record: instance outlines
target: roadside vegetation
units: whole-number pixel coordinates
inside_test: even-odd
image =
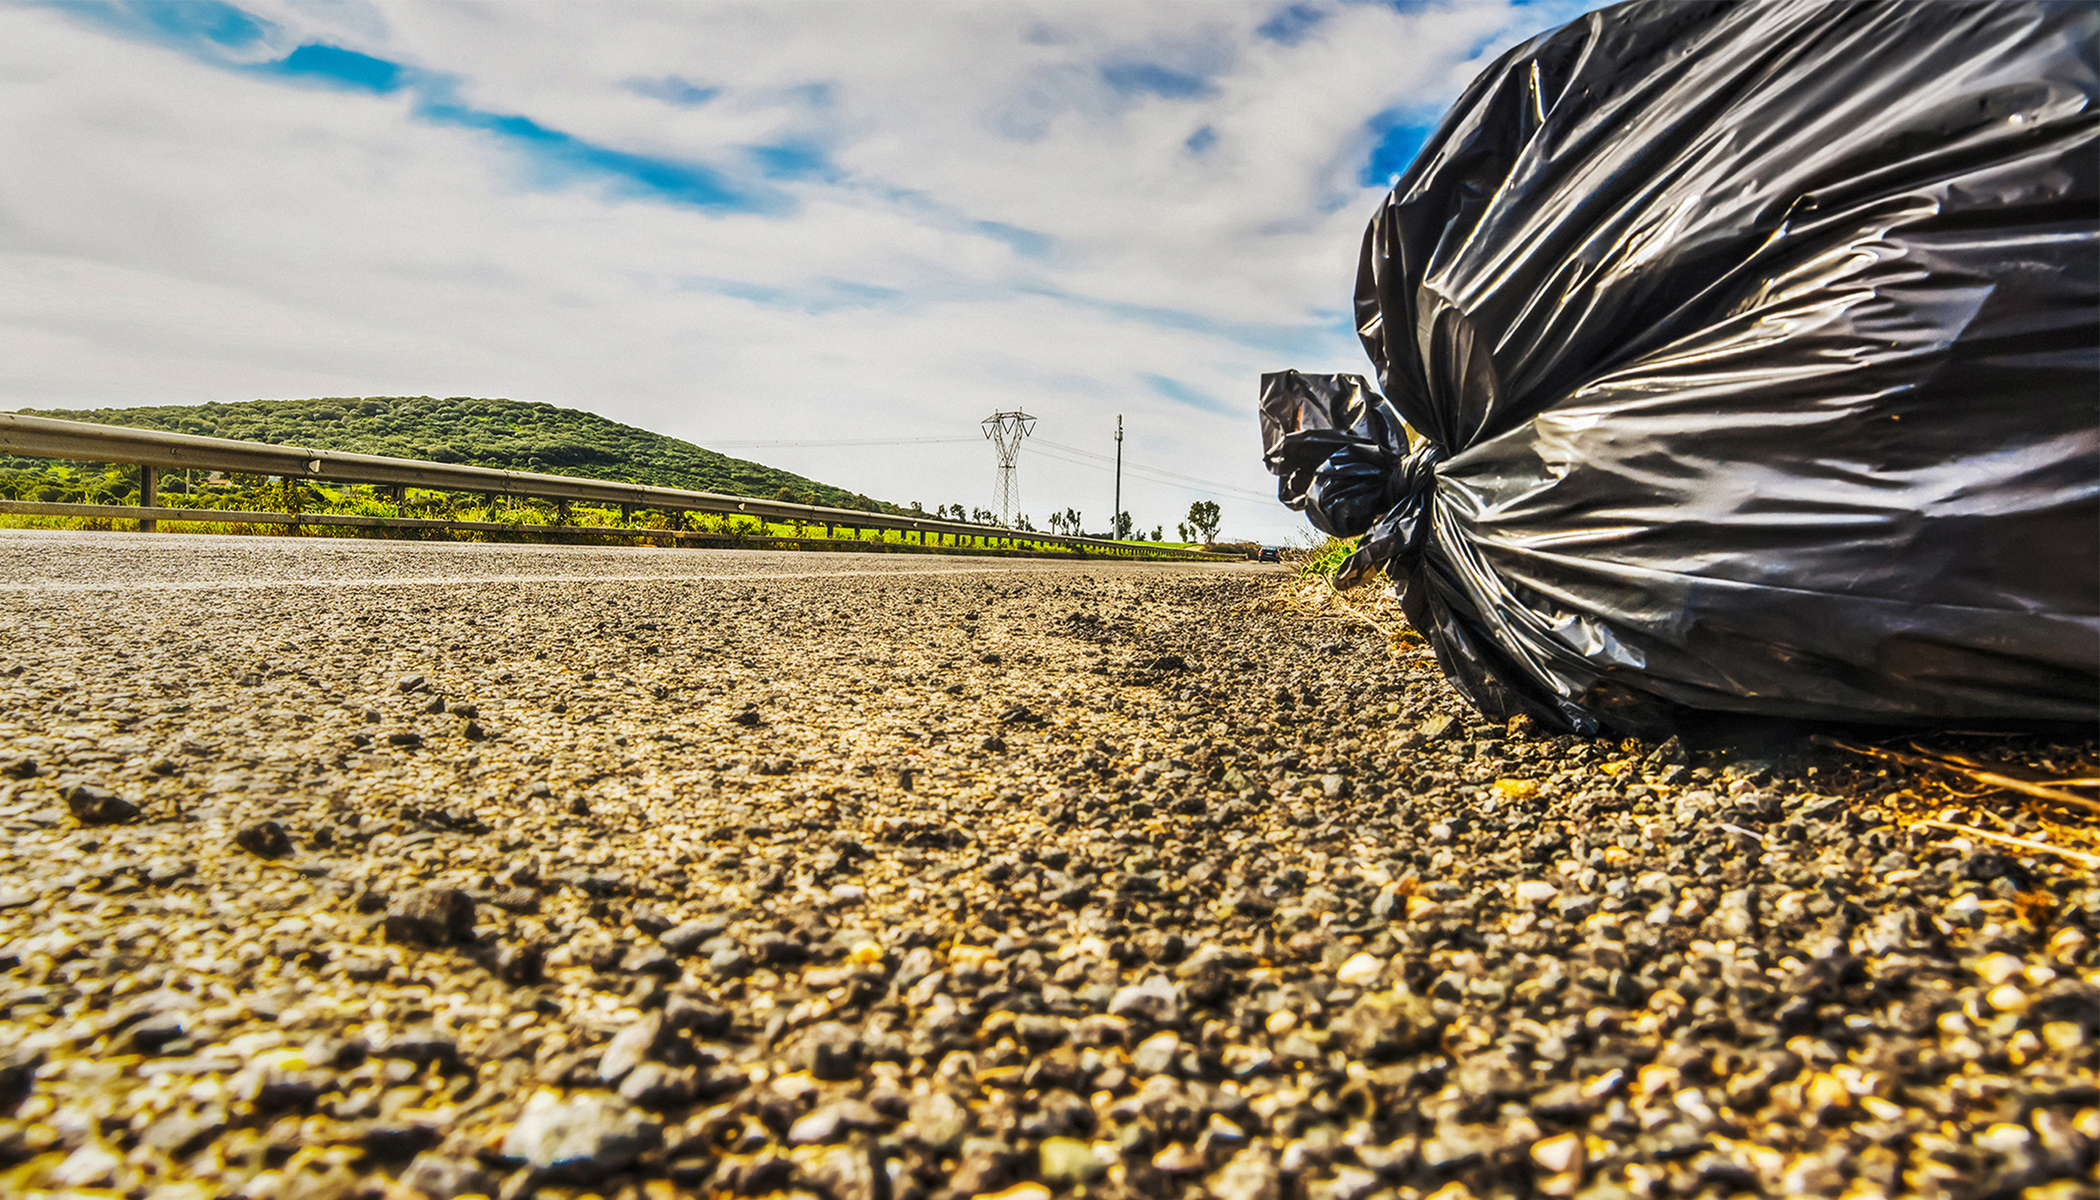
[[[551,500],[407,488],[397,503],[391,489],[377,486],[204,473],[167,472],[156,495],[157,508],[195,510],[196,520],[164,518],[157,523],[160,532],[500,542],[635,543],[670,544],[700,540],[710,544],[761,546],[793,539],[825,539],[867,547],[955,549],[955,537],[840,525],[763,519],[755,515],[682,513],[572,503],[564,507]],[[43,467],[42,471],[10,471],[0,474],[0,498],[59,503],[134,505],[139,501],[137,468],[17,459]],[[133,528],[133,520],[119,517],[0,514],[0,528],[51,528],[99,531]],[[483,523],[506,528],[472,530],[331,525],[324,518],[336,516],[418,519]],[[989,541],[1011,539],[1015,550],[1056,553],[1058,547],[1028,538],[1032,530],[985,526],[963,540],[981,549]],[[294,513],[315,519],[298,525],[237,519],[240,513]],[[1145,545],[1147,552],[1197,550],[1201,546]],[[810,503],[801,497],[782,496],[790,502]]]
[[[1318,544],[1298,553],[1297,571],[1299,575],[1331,582],[1342,563],[1357,547],[1353,540],[1329,537]]]
[[[582,411],[504,399],[407,397],[362,397],[88,410],[18,410],[27,415],[205,436],[643,484],[901,514],[906,508]],[[0,487],[10,498],[81,502],[123,502],[115,496],[137,492],[133,471],[114,472],[125,479],[92,478],[94,469],[70,472],[43,460],[0,456]],[[23,495],[24,489],[64,495]]]
[[[983,537],[1024,537],[1037,527],[1023,514],[1007,529],[990,510],[951,505],[894,504],[577,410],[497,398],[361,397],[87,410],[17,410],[26,415],[194,435],[640,484],[900,516],[918,516],[984,526]],[[660,528],[753,539],[823,535],[789,523],[765,523],[754,517],[689,514],[680,522],[659,512],[622,513],[573,504],[565,513],[550,501],[409,489],[397,505],[391,489],[205,472],[164,471],[155,498],[160,508],[394,517],[614,529]],[[49,503],[135,505],[140,502],[139,470],[134,467],[0,455],[0,500]],[[1165,541],[1163,529],[1135,530],[1126,512],[1120,525],[1126,540],[1156,543],[1161,550],[1196,550],[1216,534],[1217,505],[1197,504],[1178,544]],[[163,520],[163,531],[344,535],[349,527],[296,527],[201,518],[195,522]],[[121,524],[113,518],[0,515],[0,528],[112,528]],[[1070,509],[1050,517],[1051,531],[1078,535],[1081,514]],[[447,538],[510,537],[501,533],[421,531],[421,536]],[[910,537],[868,530],[863,540],[898,543]],[[357,535],[394,537],[417,532],[372,529]]]
[[[1357,548],[1356,540],[1326,537],[1297,548],[1284,548],[1284,561],[1292,567],[1298,581],[1295,585],[1278,591],[1268,603],[1282,610],[1327,616],[1366,626],[1383,636],[1392,652],[1403,656],[1425,649],[1426,642],[1408,623],[1395,585],[1380,579],[1342,592],[1333,583],[1340,566]]]

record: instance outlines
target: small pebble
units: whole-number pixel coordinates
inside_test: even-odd
[[[1336,973],[1336,981],[1346,986],[1357,987],[1370,986],[1380,979],[1385,968],[1385,961],[1376,956],[1366,953],[1359,953],[1346,960]]]

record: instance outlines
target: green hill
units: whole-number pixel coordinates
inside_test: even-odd
[[[408,397],[366,397],[212,403],[201,405],[82,410],[18,410],[29,415],[215,437],[601,479],[885,512],[904,510],[852,492],[578,410],[500,399]],[[4,466],[32,469],[32,460],[11,459]]]

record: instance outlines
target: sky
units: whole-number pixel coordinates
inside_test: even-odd
[[[1261,465],[1256,394],[1264,370],[1368,371],[1349,312],[1358,245],[1376,204],[1463,86],[1505,49],[1580,14],[1580,3],[1080,2],[370,3],[365,0],[0,4],[0,408],[85,408],[370,394],[499,397],[578,408],[899,503],[995,507],[996,460],[979,422],[999,410],[1038,418],[1018,460],[1019,510],[1035,521],[1075,508],[1090,531],[1108,526],[1117,417],[1125,424],[1123,505],[1142,530],[1174,527],[1198,499],[1221,505],[1225,535],[1280,543],[1305,536]]]

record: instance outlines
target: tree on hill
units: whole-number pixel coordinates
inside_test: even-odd
[[[904,510],[840,488],[578,410],[503,399],[415,397],[344,397],[93,410],[20,410],[29,415],[231,439],[630,482],[644,485],[760,497],[792,492],[797,502],[902,514]],[[37,460],[9,459],[4,466],[40,471]]]
[[[1199,501],[1191,505],[1188,516],[1187,525],[1189,530],[1200,535],[1200,540],[1207,544],[1214,541],[1222,520],[1220,507],[1215,501]]]

